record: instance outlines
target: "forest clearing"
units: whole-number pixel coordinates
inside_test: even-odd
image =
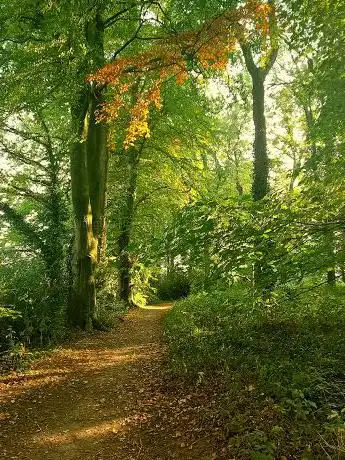
[[[5,0],[0,8],[0,351],[0,456],[6,459],[44,459],[240,460],[345,459],[345,0]]]

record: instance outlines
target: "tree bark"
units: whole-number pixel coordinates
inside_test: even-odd
[[[106,190],[108,166],[108,151],[106,143],[107,139],[107,128],[105,124],[101,123],[97,123],[96,115],[98,106],[103,103],[102,93],[93,91],[91,95],[91,100],[89,110],[89,125],[87,141],[87,164],[89,188],[90,199],[90,203],[92,211],[92,229],[94,237],[97,239],[97,262],[100,262],[101,257],[105,244],[105,218]]]
[[[104,236],[104,231],[106,190],[108,155],[106,143],[106,127],[97,121],[96,116],[97,109],[102,100],[102,94],[91,85],[83,83],[80,88],[80,93],[71,111],[75,136],[70,155],[72,198],[75,227],[75,232],[72,268],[73,277],[71,301],[68,312],[69,323],[73,326],[88,330],[92,329],[97,323],[97,314],[95,276],[96,268],[101,256]],[[82,76],[85,82],[88,73],[104,64],[103,33],[103,25],[100,18],[100,14],[98,11],[96,15],[86,26],[86,41],[88,49],[86,67],[88,71]]]
[[[128,248],[130,241],[132,227],[133,223],[134,213],[135,194],[137,185],[138,167],[141,153],[143,149],[144,140],[139,148],[133,147],[127,152],[126,151],[123,157],[126,164],[125,167],[128,173],[128,182],[125,191],[125,195],[121,207],[120,214],[118,242],[118,289],[119,299],[129,306],[132,306],[131,295],[131,268],[132,264],[130,258]]]
[[[327,284],[331,286],[335,286],[336,284],[336,273],[334,269],[332,269],[327,272]]]
[[[330,230],[325,234],[325,238],[326,246],[328,251],[329,265],[330,268],[327,271],[327,284],[330,286],[335,286],[337,277],[336,274],[336,239],[334,231]]]
[[[269,161],[267,149],[267,138],[265,112],[265,79],[276,61],[278,50],[275,36],[276,22],[274,12],[270,19],[270,36],[271,48],[263,66],[257,65],[254,61],[252,49],[245,43],[241,43],[242,51],[246,66],[252,80],[253,123],[254,121],[255,134],[253,148],[254,159],[253,170],[252,196],[254,201],[259,201],[265,197],[269,191]],[[254,266],[254,285],[261,290],[264,297],[270,292],[274,283],[274,277],[271,269],[264,256],[261,261],[257,261]],[[273,242],[266,243],[266,247],[260,249],[261,253],[269,255],[271,251]],[[255,244],[258,247],[263,244],[262,239],[259,238]]]
[[[260,200],[268,194],[269,190],[269,184],[268,180],[269,174],[269,162],[267,150],[267,137],[266,130],[265,107],[265,99],[264,76],[260,69],[258,69],[250,75],[252,75],[253,119],[255,129],[254,150],[254,160],[253,177],[252,194],[254,201]]]
[[[74,218],[75,232],[72,262],[72,272],[73,276],[71,302],[68,312],[68,318],[69,322],[72,326],[79,327],[83,329],[91,329],[96,310],[94,268],[97,258],[97,246],[96,241],[93,235],[91,206],[89,192],[86,140],[86,136],[88,129],[87,117],[88,109],[88,91],[85,87],[81,92],[79,99],[75,107],[72,107],[72,116],[76,138],[71,148],[70,159],[71,177],[72,199]]]
[[[254,159],[252,195],[255,202],[266,196],[269,190],[269,161],[267,149],[267,138],[265,112],[265,88],[264,86],[265,80],[277,57],[277,49],[272,48],[268,61],[263,68],[255,64],[251,49],[245,44],[241,45],[243,55],[245,60],[246,67],[251,77],[252,83],[253,119],[255,131],[255,135],[253,147]]]

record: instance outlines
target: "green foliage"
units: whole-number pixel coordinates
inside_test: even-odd
[[[68,296],[67,249],[69,209],[66,194],[68,186],[65,175],[67,166],[65,149],[67,140],[63,114],[58,108],[36,108],[4,112],[0,132],[1,145],[6,158],[1,167],[4,180],[0,188],[0,223],[5,223],[0,234],[1,240],[4,244],[1,250],[0,276],[2,284],[1,303],[12,305],[18,314],[17,318],[8,319],[1,324],[1,348],[11,349],[19,344],[35,346],[54,343],[65,334],[64,315]]]
[[[342,266],[345,257],[340,249],[342,244],[342,233],[341,226],[343,209],[341,203],[330,203],[326,210],[322,207],[324,198],[316,194],[310,200],[310,191],[303,194],[298,192],[277,196],[272,195],[266,199],[255,203],[248,197],[210,202],[200,201],[184,207],[176,218],[166,236],[169,256],[185,266],[193,283],[194,291],[209,289],[213,286],[223,287],[243,280],[252,285],[254,266],[258,276],[256,280],[257,287],[264,286],[269,289],[280,286],[295,289],[302,282],[321,283],[328,269]]]
[[[342,388],[345,377],[344,355],[345,351],[344,329],[345,317],[344,287],[335,289],[327,288],[302,292],[294,298],[285,291],[277,292],[274,300],[259,309],[252,304],[250,292],[242,285],[228,291],[194,295],[177,303],[168,315],[166,323],[166,334],[170,351],[170,361],[173,372],[199,381],[215,373],[227,383],[221,410],[229,433],[229,443],[238,455],[254,451],[275,456],[307,452],[310,443],[313,456],[323,453],[319,434],[332,443],[339,430],[345,427],[344,409],[345,401]],[[239,420],[236,412],[236,403],[233,398],[244,407],[248,406]],[[253,423],[262,434],[252,428]]]
[[[148,300],[155,296],[155,290],[153,285],[156,278],[157,269],[153,267],[147,266],[144,264],[138,262],[133,265],[131,272],[131,282],[133,286],[131,293],[131,301],[133,305],[138,306],[143,306],[147,304]]]
[[[176,305],[165,323],[173,371],[201,381],[213,372],[226,382],[221,412],[232,449],[239,458],[267,459],[286,454],[300,458],[322,458],[324,454],[317,432],[332,445],[338,429],[344,429],[344,337],[345,308],[343,287],[314,290],[315,285],[330,284],[345,278],[345,160],[344,0],[275,0],[285,48],[278,58],[279,75],[270,74],[266,99],[271,192],[256,204],[250,197],[252,160],[251,85],[237,52],[228,57],[231,68],[222,75],[193,68],[193,56],[186,57],[186,65],[192,70],[189,80],[178,86],[173,78],[162,85],[162,110],[150,110],[150,136],[137,143],[132,150],[122,149],[134,98],[129,96],[114,127],[110,124],[107,223],[107,255],[97,269],[97,320],[101,328],[113,327],[127,309],[117,296],[120,261],[130,277],[131,303],[142,306],[151,299],[171,300],[194,293]],[[68,152],[72,141],[81,147],[79,134],[70,115],[89,103],[87,97],[81,102],[87,75],[106,61],[152,49],[160,36],[185,34],[243,2],[235,0],[168,0],[164,3],[123,1],[34,2],[30,0],[8,0],[0,12],[0,97],[2,106],[0,140],[2,154],[0,197],[1,242],[0,289],[0,351],[20,355],[22,346],[48,345],[65,335],[65,314],[71,283],[72,235]],[[90,177],[72,184],[75,195],[81,197],[100,185]],[[248,44],[257,62],[260,45]],[[150,82],[145,72],[138,77],[143,88]],[[91,28],[95,26],[102,39],[93,41]],[[104,90],[101,96],[107,99],[110,93]]]
[[[97,290],[97,319],[99,328],[104,329],[108,329],[117,326],[119,320],[127,311],[127,306],[117,298],[117,292],[118,282],[116,268],[114,262],[111,260],[104,260],[99,266],[97,272],[97,280],[96,284]]]
[[[175,300],[188,295],[190,291],[190,281],[187,276],[186,273],[181,270],[173,269],[173,270],[164,275],[162,275],[158,278],[156,288],[156,294],[159,300]]]
[[[0,317],[0,347],[1,351],[11,350],[18,344],[25,346],[40,346],[53,344],[65,334],[65,327],[64,312],[67,293],[63,285],[58,287],[58,292],[51,286],[46,274],[44,265],[35,260],[29,260],[23,259],[9,265],[0,266],[0,279],[2,287],[1,298],[2,305]]]

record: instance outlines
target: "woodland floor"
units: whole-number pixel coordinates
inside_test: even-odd
[[[204,389],[192,387],[170,378],[166,365],[166,353],[163,339],[162,322],[169,306],[160,305],[131,311],[119,327],[109,332],[101,332],[79,337],[75,343],[60,347],[53,353],[40,359],[26,372],[0,378],[0,458],[10,459],[51,460],[102,460],[110,459],[133,460],[199,459],[230,458],[221,447],[221,435],[212,422],[214,400],[211,392]],[[215,450],[220,451],[220,456],[215,455]]]

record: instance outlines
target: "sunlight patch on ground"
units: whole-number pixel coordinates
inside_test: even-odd
[[[115,435],[124,429],[126,423],[126,419],[119,419],[115,420],[105,421],[93,426],[84,427],[80,427],[72,429],[68,429],[60,433],[53,434],[47,435],[42,435],[35,437],[34,442],[38,444],[48,444],[53,445],[66,444],[74,442],[80,440],[90,439],[104,436],[112,433]]]
[[[172,308],[172,304],[170,303],[166,303],[168,304],[149,305],[138,307],[145,310],[153,310],[151,311],[160,310],[169,310]]]
[[[67,368],[55,368],[53,369],[44,369],[32,370],[23,376],[19,375],[14,375],[7,378],[0,382],[0,401],[4,404],[7,402],[14,402],[14,399],[27,391],[54,383],[60,382],[66,380],[71,370]]]
[[[152,359],[159,351],[155,345],[151,343],[150,344],[124,347],[116,350],[110,348],[96,349],[64,349],[60,351],[58,357],[56,354],[53,361],[50,357],[46,361],[53,367],[44,369],[40,368],[31,370],[22,376],[14,374],[0,381],[0,400],[4,403],[14,402],[14,400],[27,391],[44,386],[62,382],[69,378],[70,375],[78,372],[78,378],[71,380],[72,384],[77,384],[85,378],[91,370],[101,370],[114,367]],[[57,363],[64,363],[64,367],[57,367]]]
[[[140,360],[149,359],[154,351],[152,348],[152,344],[145,346],[140,346],[123,347],[118,350],[108,349],[100,349],[74,350],[70,349],[60,355],[61,359],[69,360],[69,366],[71,370],[75,370],[77,367],[86,368],[89,370],[93,368],[103,368],[124,363],[131,363]]]

